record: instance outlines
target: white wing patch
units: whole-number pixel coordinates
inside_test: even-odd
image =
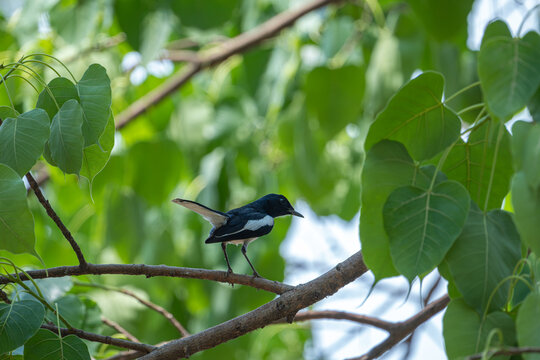
[[[256,219],[248,220],[242,229],[239,230],[234,232],[215,236],[217,238],[219,238],[236,234],[241,232],[245,230],[255,231],[265,226],[273,226],[274,222],[274,221],[273,217],[267,215],[260,219]],[[241,240],[244,241],[246,240]]]

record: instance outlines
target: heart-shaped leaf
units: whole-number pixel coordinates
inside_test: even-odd
[[[7,352],[12,351],[22,345],[37,332],[43,320],[45,312],[42,304],[34,300],[23,300],[7,304],[0,304],[0,354]]]
[[[48,143],[51,158],[60,169],[66,173],[79,174],[82,164],[84,138],[82,134],[82,127],[83,117],[82,108],[76,100],[72,99],[66,102],[52,120],[50,137]]]
[[[36,162],[43,152],[44,145],[49,136],[49,118],[44,110],[40,109],[34,109],[14,118],[8,118],[3,121],[0,127],[0,163],[4,163],[12,168],[21,176],[27,173]]]
[[[90,360],[88,349],[85,343],[75,335],[69,335],[63,338],[48,330],[44,329],[40,329],[33,337],[26,342],[24,349],[24,358],[28,360]]]
[[[38,108],[45,109],[51,120],[67,100],[74,99],[79,101],[77,90],[74,84],[68,79],[61,77],[52,79],[48,84],[48,90],[44,89],[40,94],[37,101],[36,106]]]
[[[94,178],[104,167],[107,163],[109,159],[111,151],[114,145],[114,138],[115,134],[114,119],[112,115],[111,115],[104,131],[99,140],[99,144],[94,144],[84,148],[83,153],[83,160],[80,174],[89,180],[90,184],[91,184]]]
[[[429,272],[441,262],[461,231],[467,217],[470,200],[467,190],[460,184],[454,181],[444,181],[432,187],[425,189],[413,186],[400,187],[392,192],[385,203],[383,213],[385,229],[389,237],[392,258],[397,270],[411,281],[415,277]]]
[[[383,139],[395,140],[404,144],[408,151],[415,160],[424,160],[433,157],[455,141],[459,137],[461,124],[456,114],[442,103],[442,98],[444,86],[444,79],[441,74],[433,72],[425,72],[402,87],[391,99],[383,111],[379,114],[369,130],[365,144],[366,150],[370,149],[373,145]]]

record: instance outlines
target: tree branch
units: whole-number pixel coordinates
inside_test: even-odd
[[[147,344],[134,342],[122,339],[119,339],[92,333],[87,332],[79,329],[73,328],[69,329],[65,328],[59,328],[53,325],[47,324],[42,324],[41,328],[47,329],[57,334],[60,329],[60,332],[63,337],[69,335],[75,335],[80,338],[95,342],[97,342],[115,346],[128,349],[136,350],[141,352],[148,353],[156,348],[155,346]]]
[[[112,287],[100,284],[80,282],[76,282],[76,285],[80,286],[84,286],[98,288],[110,291],[118,292],[133,298],[143,305],[157,312],[167,319],[182,335],[184,337],[191,335],[185,328],[172,314],[162,307],[158,305],[144,299],[139,296],[133,292],[126,289]]]
[[[129,332],[119,324],[116,322],[112,320],[106,318],[102,316],[101,319],[102,322],[113,329],[117,332],[124,335],[127,339],[131,341],[136,343],[140,343],[140,339],[139,341],[134,335]]]
[[[418,313],[407,320],[397,323],[396,323],[389,336],[382,342],[373,348],[367,353],[359,357],[349,359],[351,360],[365,360],[374,359],[380,356],[402,340],[411,333],[418,327],[446,307],[450,300],[449,295],[445,295],[428,305]]]
[[[298,19],[304,15],[312,11],[332,3],[335,3],[341,0],[315,0],[295,9],[286,11],[279,14],[253,29],[237,36],[224,42],[210,50],[193,54],[190,63],[183,68],[176,74],[163,84],[159,86],[133,103],[116,117],[116,129],[121,129],[134,119],[175,91],[189,80],[196,74],[202,70],[222,62],[231,56],[243,52],[267,39],[276,35],[285,28],[292,25]]]
[[[188,337],[171,341],[141,358],[147,360],[184,358],[206,349],[211,348],[257,329],[268,325],[284,317],[292,321],[296,313],[300,310],[315,303],[328,296],[332,295],[344,286],[358,278],[368,270],[364,263],[361,251],[353,255],[324,274],[305,284],[301,284],[271,301],[252,311]]]
[[[298,322],[319,319],[346,320],[376,327],[390,332],[395,327],[395,323],[386,321],[376,318],[358,314],[343,311],[329,310],[308,310],[300,312],[294,317],[294,321]],[[282,323],[287,320],[284,318],[278,321]]]
[[[230,274],[226,271],[222,271],[159,265],[131,264],[94,264],[88,263],[86,268],[82,269],[78,266],[63,266],[39,270],[26,271],[32,279],[52,278],[68,276],[93,275],[113,274],[132,275],[143,275],[147,277],[161,276],[199,279],[210,280],[224,283],[244,285],[271,292],[279,295],[294,288],[293,286],[263,278],[239,274]],[[12,282],[5,276],[0,276],[0,284],[4,284]],[[18,274],[22,281],[29,280],[23,272]],[[17,273],[11,275],[17,278]]]
[[[53,220],[73,249],[76,255],[79,262],[79,267],[82,269],[86,269],[88,265],[80,248],[70,232],[61,220],[53,209],[49,202],[45,198],[33,176],[28,172],[26,176],[30,186],[34,192],[39,201],[45,209],[49,217]]]

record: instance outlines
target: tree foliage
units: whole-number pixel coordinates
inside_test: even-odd
[[[16,6],[0,5],[0,248],[1,262],[0,347],[1,358],[48,359],[104,359],[129,349],[151,355],[174,350],[175,342],[157,348],[152,345],[201,331],[234,318],[253,322],[229,331],[236,334],[196,354],[195,358],[300,358],[312,335],[307,327],[254,322],[248,315],[275,301],[278,313],[286,307],[274,293],[189,278],[248,283],[247,277],[225,279],[225,274],[183,268],[224,269],[221,248],[202,244],[209,227],[196,215],[176,208],[169,200],[178,195],[224,211],[273,192],[304,200],[320,216],[334,214],[349,221],[360,211],[359,231],[362,253],[354,276],[345,273],[341,287],[362,274],[363,261],[378,282],[402,274],[410,283],[437,270],[447,280],[449,303],[442,322],[446,354],[452,359],[507,347],[520,348],[538,346],[539,282],[540,227],[540,33],[535,31],[512,33],[504,20],[493,21],[486,27],[479,50],[467,48],[467,18],[474,0],[332,2],[321,0],[304,4],[301,12],[287,11],[287,1],[98,1],[28,0]],[[282,220],[265,240],[250,248],[252,259],[266,279],[283,282],[285,264],[278,249],[287,232],[287,220]],[[446,297],[394,332],[387,323],[388,340],[367,353],[368,359],[384,353],[446,305]],[[97,265],[111,263],[181,266],[179,277],[158,277],[133,270],[105,270]],[[239,252],[230,252],[232,268],[246,274],[248,266]],[[62,275],[89,275],[80,278],[58,277],[53,267],[71,265]],[[120,334],[121,340],[106,346],[102,335]],[[272,286],[261,278],[249,285],[267,289]],[[277,295],[293,288],[278,282]],[[321,299],[316,290],[309,305]],[[530,360],[538,354],[516,355]],[[46,267],[48,272],[25,272]]]

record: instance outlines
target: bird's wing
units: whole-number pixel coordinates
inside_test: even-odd
[[[272,230],[274,222],[272,217],[264,213],[250,213],[249,216],[232,216],[227,224],[215,229],[204,243],[213,243],[255,238],[268,234]]]
[[[215,227],[217,228],[225,224],[229,219],[228,215],[219,211],[211,209],[199,203],[193,201],[177,198],[171,201],[189,209],[201,215]]]

